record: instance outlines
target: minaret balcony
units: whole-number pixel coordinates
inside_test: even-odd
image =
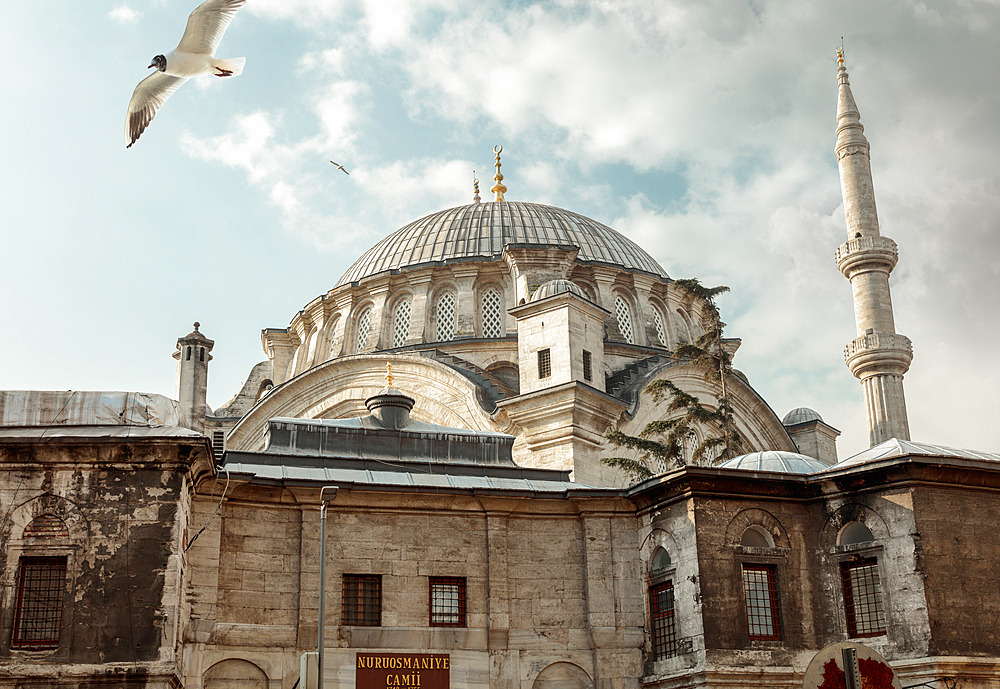
[[[879,269],[889,272],[894,268],[898,259],[898,251],[897,244],[890,238],[877,235],[870,235],[851,239],[838,247],[835,254],[838,268],[848,279],[860,269]]]
[[[906,335],[887,333],[869,333],[850,342],[845,349],[845,360],[852,373],[860,379],[879,374],[889,374],[902,375],[907,371],[912,360],[912,342]]]

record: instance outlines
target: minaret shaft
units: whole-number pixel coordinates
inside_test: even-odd
[[[891,438],[909,440],[909,433],[902,379],[912,361],[912,346],[908,338],[896,333],[888,278],[896,263],[898,254],[895,242],[880,235],[869,157],[870,148],[850,86],[846,69],[840,54],[838,74],[839,86],[837,141],[835,150],[838,160],[849,240],[837,249],[836,256],[838,267],[852,285],[858,337],[846,346],[845,357],[848,367],[861,382],[865,396],[871,447]]]

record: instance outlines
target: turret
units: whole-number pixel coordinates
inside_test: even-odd
[[[852,284],[858,336],[845,348],[845,360],[851,372],[861,381],[865,396],[871,447],[891,438],[909,440],[909,434],[902,380],[912,360],[912,346],[909,338],[895,332],[888,277],[897,262],[897,247],[895,241],[880,235],[871,173],[869,153],[870,148],[850,86],[842,50],[838,54],[839,97],[836,153],[840,172],[848,236],[848,241],[836,249],[837,266]]]
[[[172,354],[177,361],[176,395],[180,406],[181,419],[180,425],[200,433],[205,433],[205,417],[210,411],[207,404],[207,380],[208,364],[212,358],[210,353],[214,345],[214,341],[208,339],[199,331],[200,323],[194,322],[194,331],[177,340],[177,350]]]

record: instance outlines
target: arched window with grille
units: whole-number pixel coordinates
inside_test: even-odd
[[[401,347],[405,344],[409,331],[412,308],[412,303],[410,299],[405,299],[396,306],[393,318],[393,347]]]
[[[655,329],[660,343],[662,347],[668,347],[664,320],[662,317],[658,308],[654,307],[652,310]]]
[[[438,299],[436,309],[436,318],[437,322],[436,335],[436,341],[449,341],[453,339],[455,330],[456,312],[456,307],[457,301],[455,295],[450,292],[446,292]]]
[[[634,338],[631,311],[623,298],[619,296],[615,298],[615,312],[620,331],[625,341],[630,344],[634,344]]]
[[[481,301],[482,335],[485,338],[497,338],[503,336],[503,301],[500,292],[494,288],[490,288],[483,293]]]
[[[371,309],[369,308],[363,311],[359,317],[357,322],[356,343],[356,351],[360,352],[364,350],[368,344],[368,339],[370,331],[371,321]]]

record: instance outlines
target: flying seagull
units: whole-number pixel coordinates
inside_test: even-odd
[[[156,55],[149,66],[158,70],[138,84],[128,106],[125,130],[127,148],[134,144],[169,97],[189,78],[211,74],[220,77],[238,76],[242,73],[245,63],[245,58],[222,59],[213,57],[225,31],[238,9],[245,4],[246,0],[206,0],[190,14],[183,36],[175,49],[165,54]]]
[[[350,173],[341,165],[331,160],[330,162],[334,165],[336,166],[336,168],[342,171],[346,174],[349,175]]]

